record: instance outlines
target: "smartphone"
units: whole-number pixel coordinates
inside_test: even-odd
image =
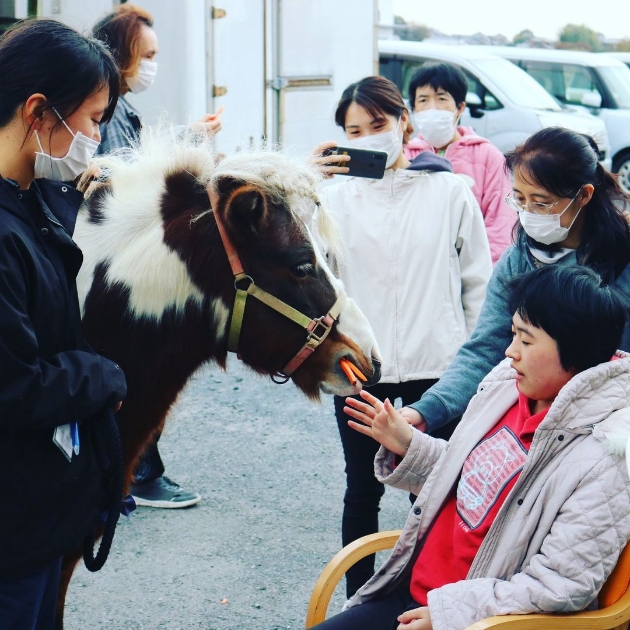
[[[347,162],[328,162],[333,166],[344,166],[349,168],[349,173],[340,173],[340,175],[378,179],[382,179],[385,171],[388,154],[383,151],[376,151],[365,149],[337,146],[339,147],[326,149],[322,155],[326,156],[331,155],[348,155],[351,159]]]

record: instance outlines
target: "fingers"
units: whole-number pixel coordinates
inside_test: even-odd
[[[335,148],[339,145],[336,141],[328,140],[330,141],[325,141],[317,145],[314,149],[312,153],[313,156],[321,156],[324,150],[331,148]]]
[[[361,433],[369,437],[373,437],[371,427],[352,421],[348,421],[348,426],[360,433]]]
[[[363,389],[360,393],[360,396],[377,411],[380,411],[384,409],[384,406],[382,402],[367,391]]]

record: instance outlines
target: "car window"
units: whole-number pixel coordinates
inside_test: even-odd
[[[560,111],[561,107],[558,103],[550,94],[540,87],[536,81],[521,70],[515,64],[501,58],[476,58],[471,61],[485,76],[489,77],[499,90],[503,91],[515,104],[524,107],[555,111]]]
[[[453,64],[463,71],[468,81],[468,92],[474,92],[480,99],[482,104],[481,108],[488,111],[500,109],[504,106],[501,103],[473,74],[463,67]],[[402,65],[402,73],[401,80],[403,92],[403,96],[407,98],[409,84],[414,73],[425,63],[436,60],[432,59],[404,59]]]
[[[630,70],[620,66],[600,66],[598,69],[600,75],[611,95],[615,103],[618,108],[630,108]]]
[[[594,76],[588,67],[575,64],[526,60],[522,60],[518,63],[551,94],[564,104],[575,105],[582,105],[585,101],[585,94],[598,94],[603,101],[604,97],[600,91]]]

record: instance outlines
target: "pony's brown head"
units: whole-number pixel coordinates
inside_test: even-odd
[[[84,301],[93,290],[105,291],[108,285],[118,287],[118,299],[125,299],[127,316],[137,319],[151,318],[159,328],[168,312],[171,321],[178,318],[185,338],[194,345],[196,335],[195,357],[224,363],[230,339],[241,359],[260,374],[289,373],[296,385],[312,398],[321,391],[343,395],[357,393],[339,367],[340,358],[347,358],[376,383],[379,376],[378,352],[371,327],[331,272],[311,229],[317,223],[316,238],[334,242],[334,224],[324,210],[319,208],[315,188],[317,177],[302,163],[278,152],[240,153],[214,164],[203,147],[181,147],[164,154],[162,167],[155,150],[140,152],[132,163],[114,164],[107,190],[98,195],[78,222],[77,235],[87,259],[78,282]],[[292,359],[307,346],[313,346],[313,337],[326,337],[300,365]],[[244,276],[235,280],[228,256],[239,258]],[[304,324],[330,315],[328,328],[316,324],[310,332]],[[243,311],[237,332],[230,330],[234,311]],[[243,294],[235,301],[237,289],[249,290],[243,304]],[[220,225],[229,244],[227,250],[219,232]],[[98,288],[92,281],[99,276]]]

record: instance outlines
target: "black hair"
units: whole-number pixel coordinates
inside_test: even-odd
[[[0,38],[0,127],[7,125],[31,95],[41,92],[49,102],[38,114],[51,107],[55,108],[64,119],[77,110],[85,100],[105,87],[109,87],[109,103],[103,117],[103,122],[109,121],[115,109],[119,92],[119,75],[115,62],[106,47],[99,41],[84,36],[67,25],[52,19],[33,19],[17,23]]]
[[[468,82],[463,72],[457,66],[444,62],[427,62],[420,67],[413,75],[410,81],[408,91],[409,104],[413,109],[415,102],[417,89],[428,85],[435,91],[442,89],[452,96],[458,109],[466,101],[466,97],[468,90]]]
[[[623,192],[614,176],[607,172],[598,160],[598,146],[590,136],[560,127],[550,127],[541,130],[529,137],[525,142],[506,154],[506,169],[513,174],[519,172],[535,184],[561,198],[574,198],[585,184],[593,184],[594,190],[592,198],[581,210],[585,215],[580,243],[577,252],[578,262],[595,269],[608,283],[615,279],[630,262],[630,230],[625,212],[630,208],[630,198]],[[552,251],[559,249],[557,245],[546,246],[528,237],[519,222],[516,228],[516,242],[521,245],[533,244],[536,248]]]
[[[375,120],[385,114],[394,116],[400,120],[403,113],[409,111],[400,92],[394,83],[382,76],[370,76],[348,86],[343,92],[335,113],[335,123],[345,130],[347,109],[354,103],[364,108]],[[404,141],[408,140],[413,132],[413,128],[409,122],[403,131]]]
[[[576,265],[551,264],[515,278],[511,281],[509,303],[511,313],[518,313],[523,321],[543,330],[556,341],[561,364],[566,371],[575,370],[579,372],[609,360],[618,348],[622,337],[628,313],[628,303],[625,297],[615,288],[605,284],[595,272],[587,267]]]

